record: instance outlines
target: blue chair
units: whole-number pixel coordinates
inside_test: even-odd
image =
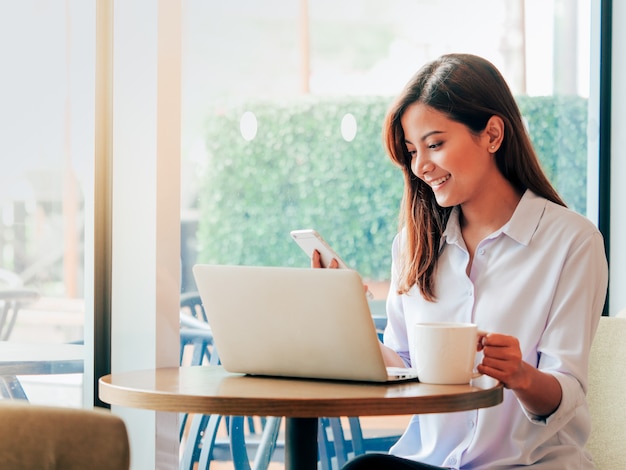
[[[319,419],[318,436],[318,446],[319,458],[321,470],[331,470],[334,468],[341,468],[350,457],[351,448],[350,443],[345,436],[342,423],[340,418],[330,418],[324,417]]]
[[[180,469],[208,469],[212,460],[232,460],[235,470],[266,469],[274,455],[277,447],[282,449],[283,445],[278,439],[281,419],[273,417],[260,419],[262,431],[258,431],[253,417],[192,414],[181,414],[180,425],[180,439],[187,438],[180,462]],[[213,337],[203,309],[200,297],[197,293],[188,293],[181,296],[180,329],[180,364],[197,365],[219,365],[219,355],[213,343]],[[227,439],[218,439],[218,432],[222,423],[227,427]]]
[[[369,452],[387,452],[400,437],[402,430],[381,432],[376,432],[375,435],[368,436],[364,434],[359,417],[348,417],[343,421],[339,418],[334,417],[330,418],[321,418],[318,436],[321,470],[329,470],[343,466],[351,458]],[[374,300],[369,302],[370,309],[380,341],[382,341],[383,334],[387,321],[384,300]],[[344,429],[346,419],[348,427]]]
[[[347,417],[343,420],[335,417],[329,418],[320,418],[318,437],[321,470],[331,470],[342,467],[347,461],[356,456],[369,452],[388,452],[391,447],[400,437],[400,430],[380,431],[371,436],[364,435],[359,417]],[[347,429],[343,426],[347,423]]]
[[[198,292],[191,292],[181,293],[180,304],[181,312],[191,317],[204,322],[204,323],[209,324]]]

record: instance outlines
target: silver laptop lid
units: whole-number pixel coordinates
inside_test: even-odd
[[[361,278],[356,271],[345,269],[337,270],[323,269],[247,266],[195,265],[193,272],[214,337],[215,344],[223,366],[227,371],[251,374],[365,381],[388,381],[387,371],[383,361]]]

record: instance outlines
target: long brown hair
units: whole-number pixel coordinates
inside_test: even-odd
[[[400,217],[400,228],[406,230],[406,240],[397,293],[404,294],[416,283],[424,299],[435,301],[434,273],[440,250],[441,237],[452,209],[439,206],[430,187],[413,174],[401,122],[402,115],[411,104],[419,102],[447,115],[450,119],[465,125],[473,133],[482,132],[491,116],[497,115],[503,120],[505,126],[503,140],[497,152],[496,160],[499,171],[520,193],[528,189],[560,205],[565,204],[544,174],[527,132],[518,106],[505,80],[493,64],[483,58],[468,54],[447,54],[423,66],[409,82],[389,110],[385,118],[383,129],[383,140],[391,160],[402,169],[405,182]]]

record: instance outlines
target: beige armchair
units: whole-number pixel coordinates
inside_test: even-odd
[[[83,470],[88,469],[111,470],[127,470],[130,466],[130,453],[128,437],[125,425],[121,418],[105,410],[89,410],[33,405],[20,401],[2,400],[0,404],[0,468],[15,470]]]
[[[589,367],[589,379],[588,400],[591,412],[592,424],[591,436],[587,446],[595,461],[597,470],[614,470],[624,468],[626,461],[626,345],[626,318],[608,317],[602,317],[592,346]]]

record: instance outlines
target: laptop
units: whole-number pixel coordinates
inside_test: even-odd
[[[382,382],[417,379],[414,369],[385,367],[374,323],[371,315],[360,275],[352,269],[338,269],[213,265],[198,264],[193,267],[193,273],[211,329],[222,366],[229,372],[257,375],[373,382]]]

